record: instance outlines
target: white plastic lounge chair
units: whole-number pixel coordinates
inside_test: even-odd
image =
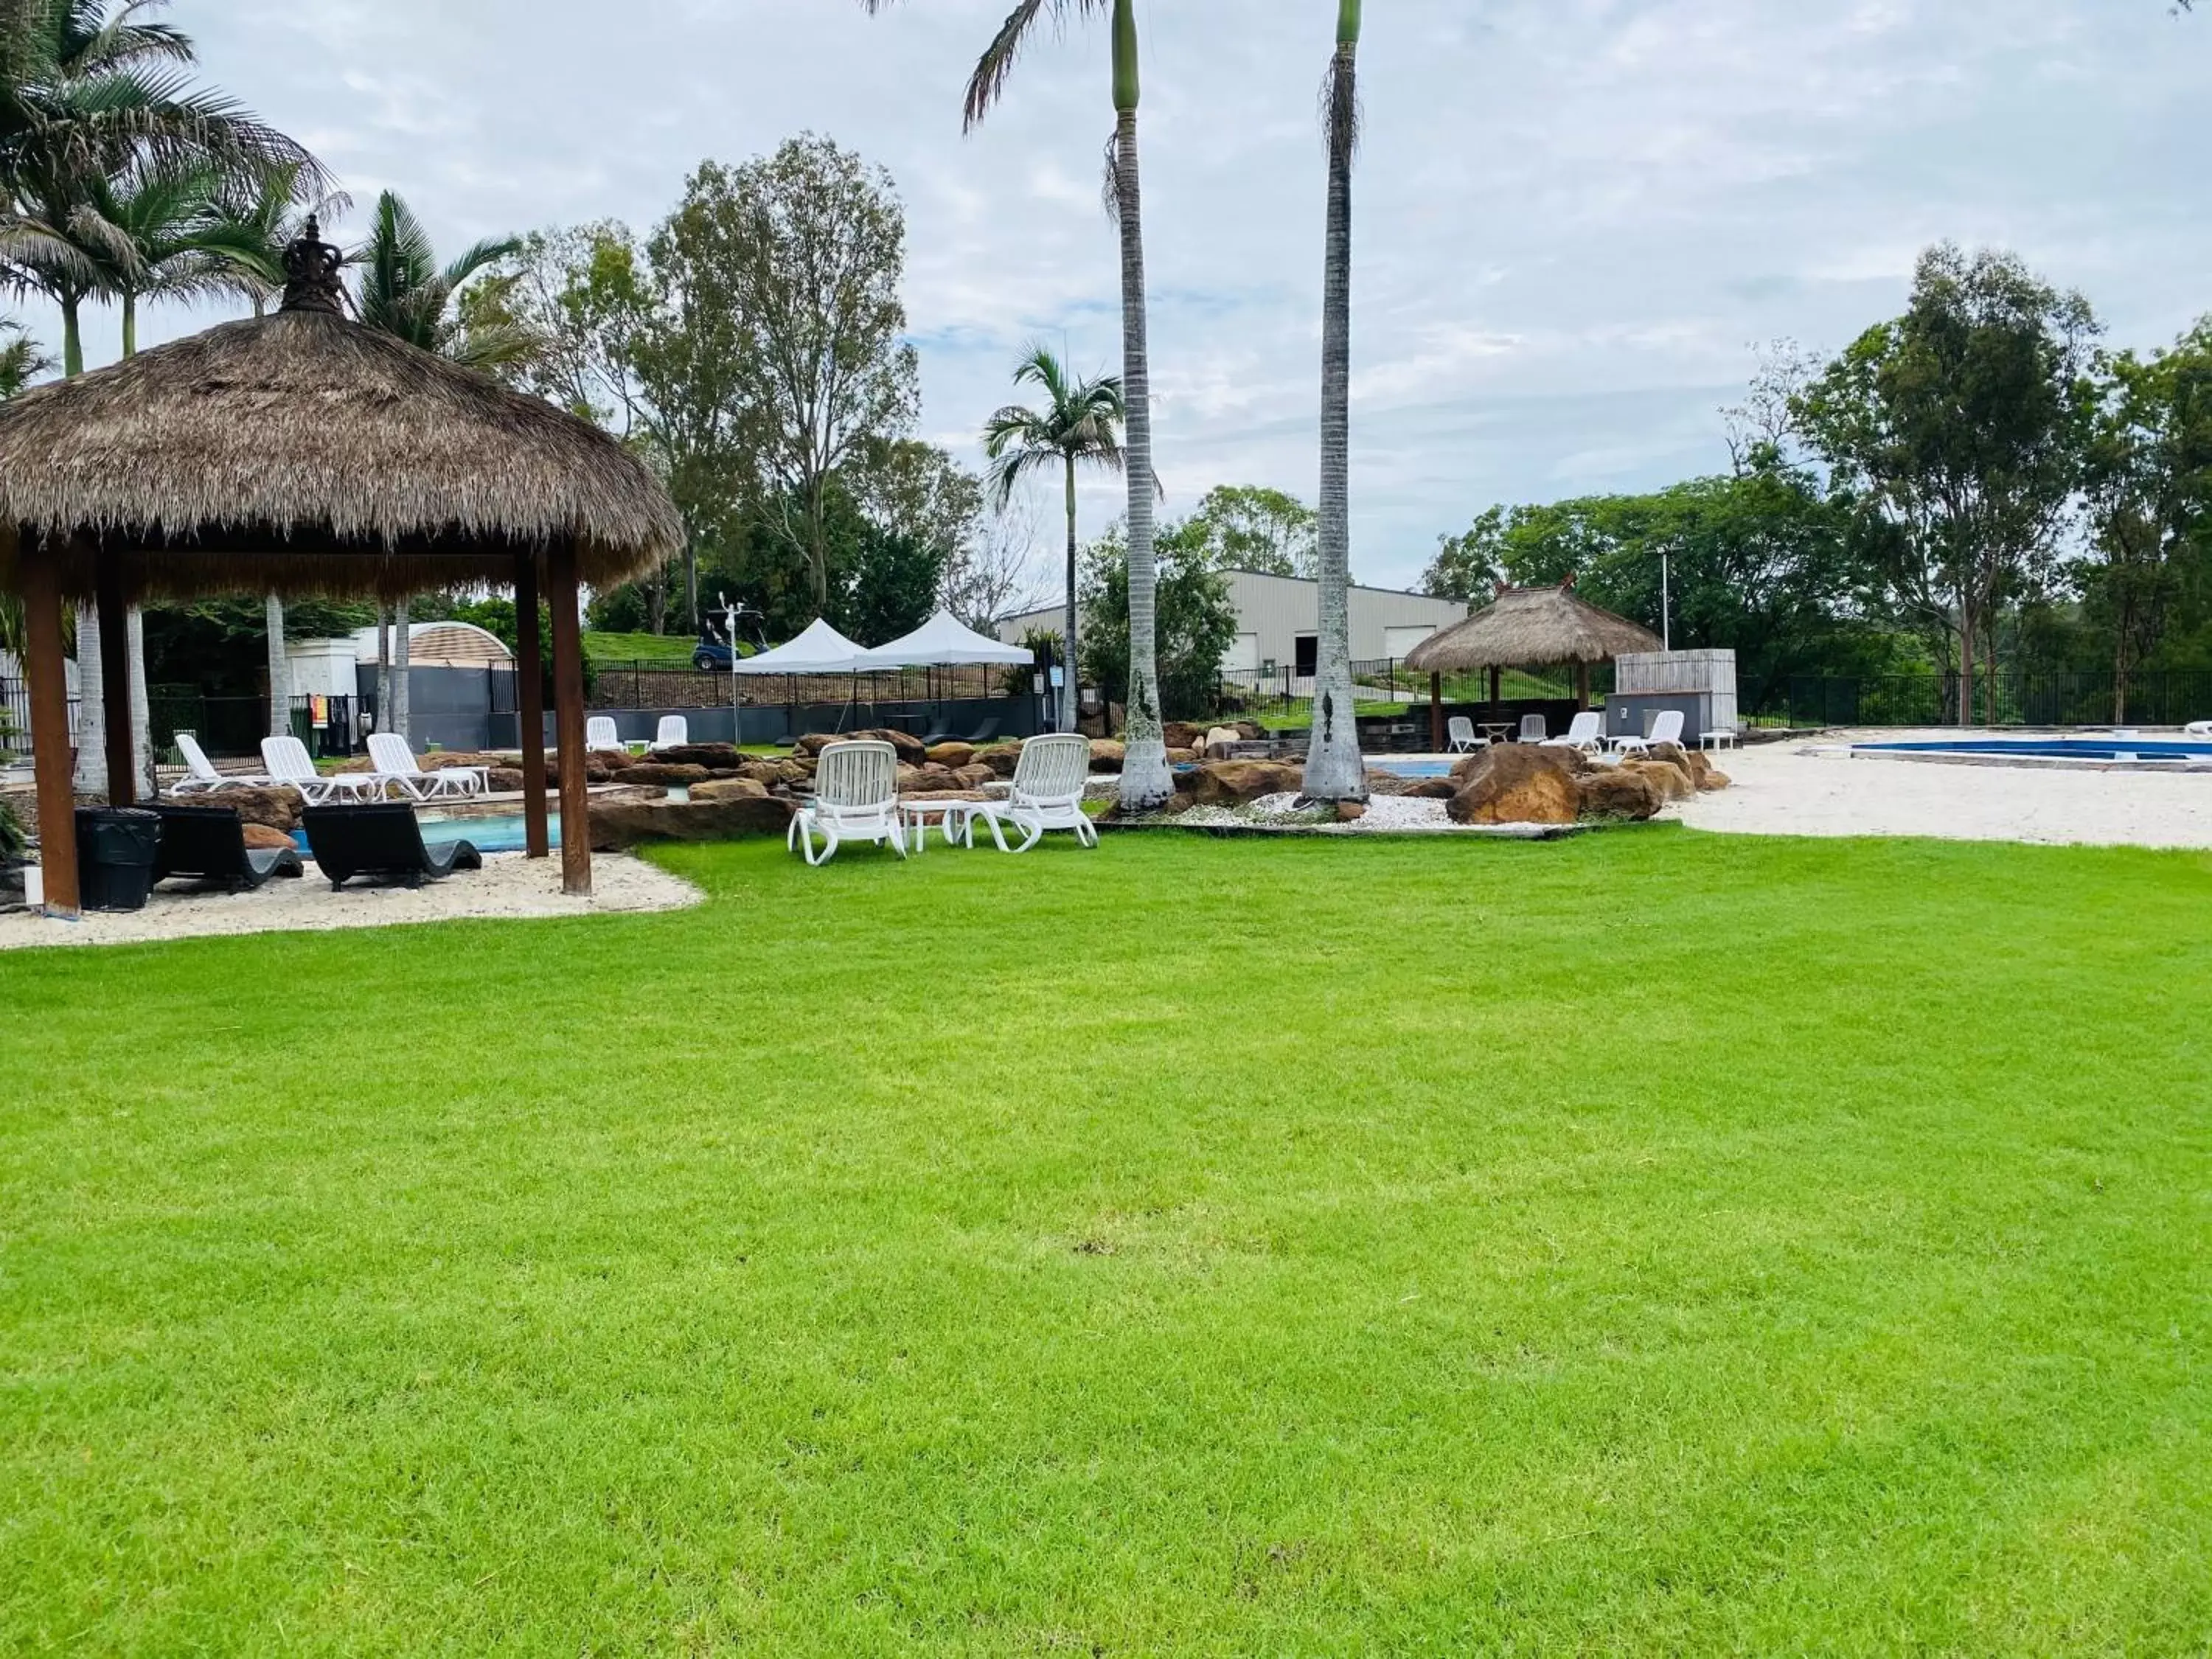
[[[481,767],[458,767],[432,771],[422,769],[403,736],[396,732],[379,732],[369,735],[368,746],[376,776],[395,786],[410,799],[417,801],[486,793],[489,788],[488,770]]]
[[[1528,714],[1522,718],[1518,741],[1523,744],[1540,744],[1546,740],[1547,734],[1546,718],[1540,714]]]
[[[787,847],[802,848],[807,863],[814,866],[830,860],[846,841],[887,844],[902,859],[907,853],[898,808],[896,752],[890,744],[877,739],[830,744],[821,750],[816,772],[814,798],[793,816],[787,836]],[[824,844],[817,855],[814,840],[818,834]]]
[[[1448,752],[1455,753],[1471,752],[1489,747],[1489,739],[1476,733],[1472,718],[1465,716],[1451,716],[1448,722]]]
[[[2191,722],[2185,727],[2185,734],[2191,738],[2212,738],[2212,719]]]
[[[690,743],[687,718],[681,715],[665,715],[659,720],[656,737],[650,748],[654,751],[688,746]]]
[[[586,726],[585,747],[591,751],[623,751],[625,747],[618,734],[618,727],[615,720],[607,716],[592,716],[586,719]]]
[[[1648,737],[1625,735],[1613,740],[1615,751],[1619,753],[1644,752],[1660,744],[1680,744],[1684,723],[1684,715],[1679,710],[1665,710],[1656,715]]]
[[[1066,733],[1033,737],[1024,744],[1016,768],[1008,805],[984,817],[1000,851],[1027,852],[1048,831],[1063,830],[1073,832],[1080,846],[1094,848],[1099,842],[1095,825],[1082,806],[1090,767],[1089,739],[1079,734]],[[1023,832],[1024,838],[1019,845],[1009,850],[1001,832],[1002,822]],[[972,818],[968,831],[972,840]]]
[[[189,775],[167,786],[167,793],[173,797],[217,793],[226,788],[264,787],[276,781],[265,775],[226,775],[215,769],[192,732],[177,732],[174,741],[187,766]]]
[[[1542,745],[1577,749],[1588,753],[1603,749],[1602,714],[1595,711],[1582,711],[1574,715],[1568,732],[1560,737],[1544,739]]]
[[[293,736],[270,736],[262,739],[261,752],[271,784],[295,788],[308,805],[319,805],[337,799],[358,800],[366,793],[381,799],[385,780],[373,773],[343,773],[325,777],[319,774],[302,741]]]

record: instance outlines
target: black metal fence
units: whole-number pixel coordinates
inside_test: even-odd
[[[1316,676],[1280,665],[1267,669],[1224,669],[1219,673],[1220,708],[1256,714],[1294,709],[1313,701]],[[1353,662],[1351,665],[1357,706],[1426,702],[1431,696],[1431,676],[1407,667],[1402,659],[1389,658]],[[1507,672],[1503,693],[1509,697],[1571,696],[1571,680]],[[1446,702],[1483,702],[1489,695],[1486,673],[1468,672],[1443,675],[1441,690]],[[1598,696],[1611,688],[1611,665],[1603,664],[1592,669],[1592,696]]]
[[[0,677],[0,757],[31,753],[31,714],[27,682],[15,677]],[[73,696],[68,700],[69,728],[74,735],[79,719],[79,701]]]
[[[2000,672],[1995,678],[1976,677],[1972,725],[2066,726],[2133,722],[2148,726],[2179,725],[2212,716],[2212,671],[2156,671],[2131,676],[2124,700],[2116,696],[2115,677],[2110,671]],[[1935,726],[1961,724],[1962,678],[1955,673],[1864,677],[1794,677],[1778,684],[1747,715],[1796,727],[1857,726]]]
[[[1025,693],[1031,668],[977,666],[897,670],[853,676],[737,676],[727,671],[702,672],[665,662],[601,663],[597,663],[586,700],[591,708],[600,710],[719,708],[858,702],[861,704],[951,701],[1015,695],[1012,678],[1020,678]]]

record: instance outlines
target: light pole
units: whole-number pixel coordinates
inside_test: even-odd
[[[1671,606],[1669,556],[1668,550],[1662,544],[1662,648],[1671,653]]]

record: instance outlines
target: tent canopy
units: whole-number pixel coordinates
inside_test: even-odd
[[[770,650],[736,661],[734,672],[741,675],[841,674],[863,672],[883,665],[868,660],[871,654],[838,632],[824,620],[817,619],[796,638]]]
[[[1034,660],[1031,651],[983,635],[966,627],[948,611],[940,611],[915,631],[890,643],[865,652],[865,667],[884,669],[985,665],[1028,665]]]

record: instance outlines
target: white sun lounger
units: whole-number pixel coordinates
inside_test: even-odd
[[[973,818],[982,817],[1000,851],[1028,852],[1048,830],[1073,831],[1081,847],[1094,848],[1098,844],[1097,830],[1082,805],[1090,768],[1090,740],[1078,733],[1060,733],[1031,738],[1024,743],[1013,778],[1010,800],[1005,807],[970,815],[966,830],[972,844]],[[1009,850],[1001,827],[1008,824],[1022,832],[1024,839]]]
[[[659,720],[656,737],[650,747],[654,751],[688,746],[690,743],[687,718],[682,715],[665,715]]]
[[[373,773],[342,773],[325,777],[319,774],[302,741],[293,736],[272,736],[263,738],[260,748],[271,784],[295,788],[308,805],[319,805],[340,798],[357,800],[365,793],[381,799],[385,780]]]
[[[2185,727],[2185,734],[2191,738],[2212,738],[2212,719],[2191,722]]]
[[[1648,737],[1625,735],[1613,740],[1613,747],[1617,753],[1644,752],[1660,744],[1680,744],[1685,718],[1679,710],[1663,710],[1656,716]]]
[[[215,769],[192,732],[180,732],[174,733],[176,745],[188,767],[188,775],[168,785],[167,793],[173,797],[217,793],[227,788],[268,787],[277,781],[265,775],[226,775]]]
[[[1448,752],[1459,753],[1476,751],[1490,746],[1489,738],[1477,734],[1471,716],[1451,716],[1448,722]]]
[[[1542,744],[1547,738],[1547,727],[1545,717],[1541,714],[1531,713],[1523,715],[1521,720],[1518,741],[1522,744]]]
[[[854,841],[888,845],[902,859],[907,854],[897,799],[897,757],[892,744],[878,739],[834,743],[822,749],[816,773],[814,798],[793,815],[787,836],[787,848],[801,848],[809,866],[817,866],[833,858],[843,842]],[[818,835],[824,843],[817,855],[814,842]]]
[[[586,719],[585,746],[587,750],[600,752],[628,752],[632,746],[621,738],[617,721],[611,716],[592,716]]]
[[[1588,753],[1596,752],[1603,748],[1602,714],[1595,711],[1583,711],[1575,714],[1567,733],[1559,737],[1544,739],[1542,745],[1577,749]]]
[[[368,743],[376,777],[395,786],[410,799],[417,801],[476,795],[488,793],[488,770],[482,767],[458,767],[432,771],[422,769],[404,737],[396,732],[371,733]]]

